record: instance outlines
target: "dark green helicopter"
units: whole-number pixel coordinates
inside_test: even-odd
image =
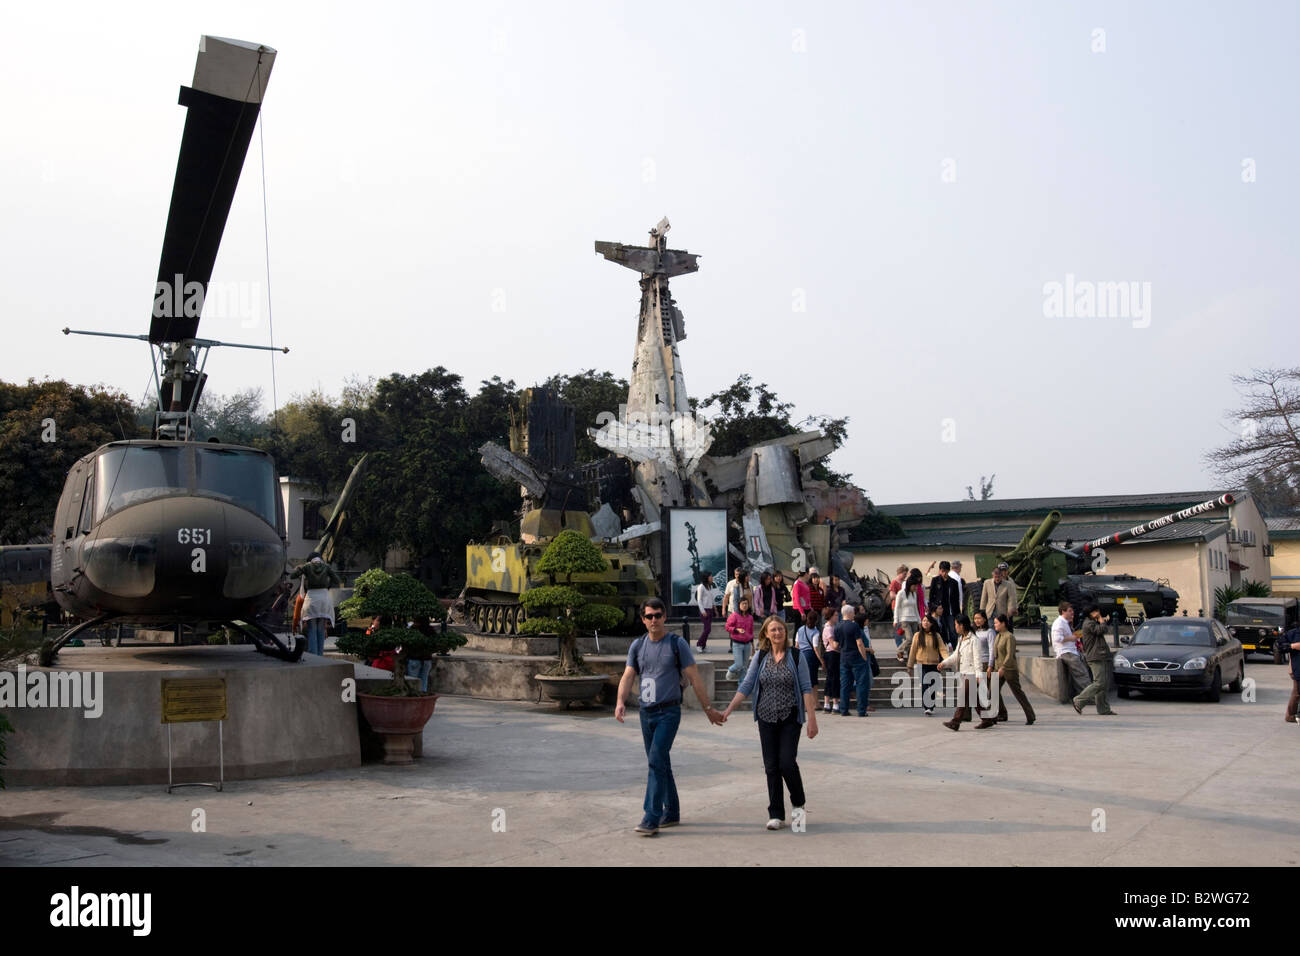
[[[150,343],[158,401],[153,439],[112,442],[77,461],[69,472],[54,517],[50,575],[55,601],[81,622],[42,646],[39,661],[49,667],[61,647],[84,630],[114,623],[167,629],[202,623],[228,625],[247,635],[260,651],[291,662],[300,659],[306,642],[300,636],[291,648],[255,619],[278,597],[285,572],[287,537],[275,463],[264,451],[231,444],[194,441],[191,421],[207,378],[203,370],[210,347],[228,344],[196,337],[202,305],[275,56],[274,49],[241,41],[202,37],[192,87],[181,87],[179,102],[187,111],[160,262],[149,335],[82,333],[144,340]]]

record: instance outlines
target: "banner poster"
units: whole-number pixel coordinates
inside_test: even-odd
[[[663,565],[667,570],[669,603],[675,607],[691,605],[694,586],[702,582],[706,573],[712,573],[715,587],[723,588],[728,580],[727,559],[726,510],[722,508],[671,508],[667,510],[666,526],[668,530],[664,544],[667,554]]]

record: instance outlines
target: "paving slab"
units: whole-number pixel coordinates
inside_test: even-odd
[[[549,705],[443,697],[424,735],[424,757],[409,767],[375,766],[229,783],[224,792],[182,789],[168,796],[160,786],[16,787],[0,792],[0,865],[543,865],[772,865],[776,864],[1249,866],[1300,864],[1300,724],[1284,724],[1281,715],[1290,686],[1288,668],[1252,662],[1256,701],[1226,694],[1219,704],[1183,699],[1113,700],[1116,716],[1081,715],[1030,690],[1040,720],[1028,728],[1011,700],[1011,720],[991,730],[951,732],[916,709],[881,708],[868,718],[819,715],[820,736],[801,740],[799,760],[809,798],[805,832],[766,831],[766,793],[756,728],[748,712],[715,729],[699,712],[686,712],[672,753],[684,822],[649,839],[635,836],[647,770],[637,717],[619,725],[609,709],[562,712]]]

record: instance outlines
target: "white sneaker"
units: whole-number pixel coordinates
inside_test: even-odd
[[[766,829],[775,831],[781,829],[784,821],[774,818],[767,820]]]

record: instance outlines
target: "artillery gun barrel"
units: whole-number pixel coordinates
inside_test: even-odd
[[[1013,553],[1024,554],[1032,551],[1047,541],[1048,538],[1060,521],[1062,516],[1060,511],[1052,510],[1037,527],[1030,528],[1016,547]]]
[[[1071,553],[1080,556],[1085,556],[1095,549],[1116,545],[1177,522],[1189,519],[1219,508],[1232,505],[1235,500],[1232,494],[1225,494],[1219,497],[1153,520],[1118,533],[1093,540],[1084,544]]]

